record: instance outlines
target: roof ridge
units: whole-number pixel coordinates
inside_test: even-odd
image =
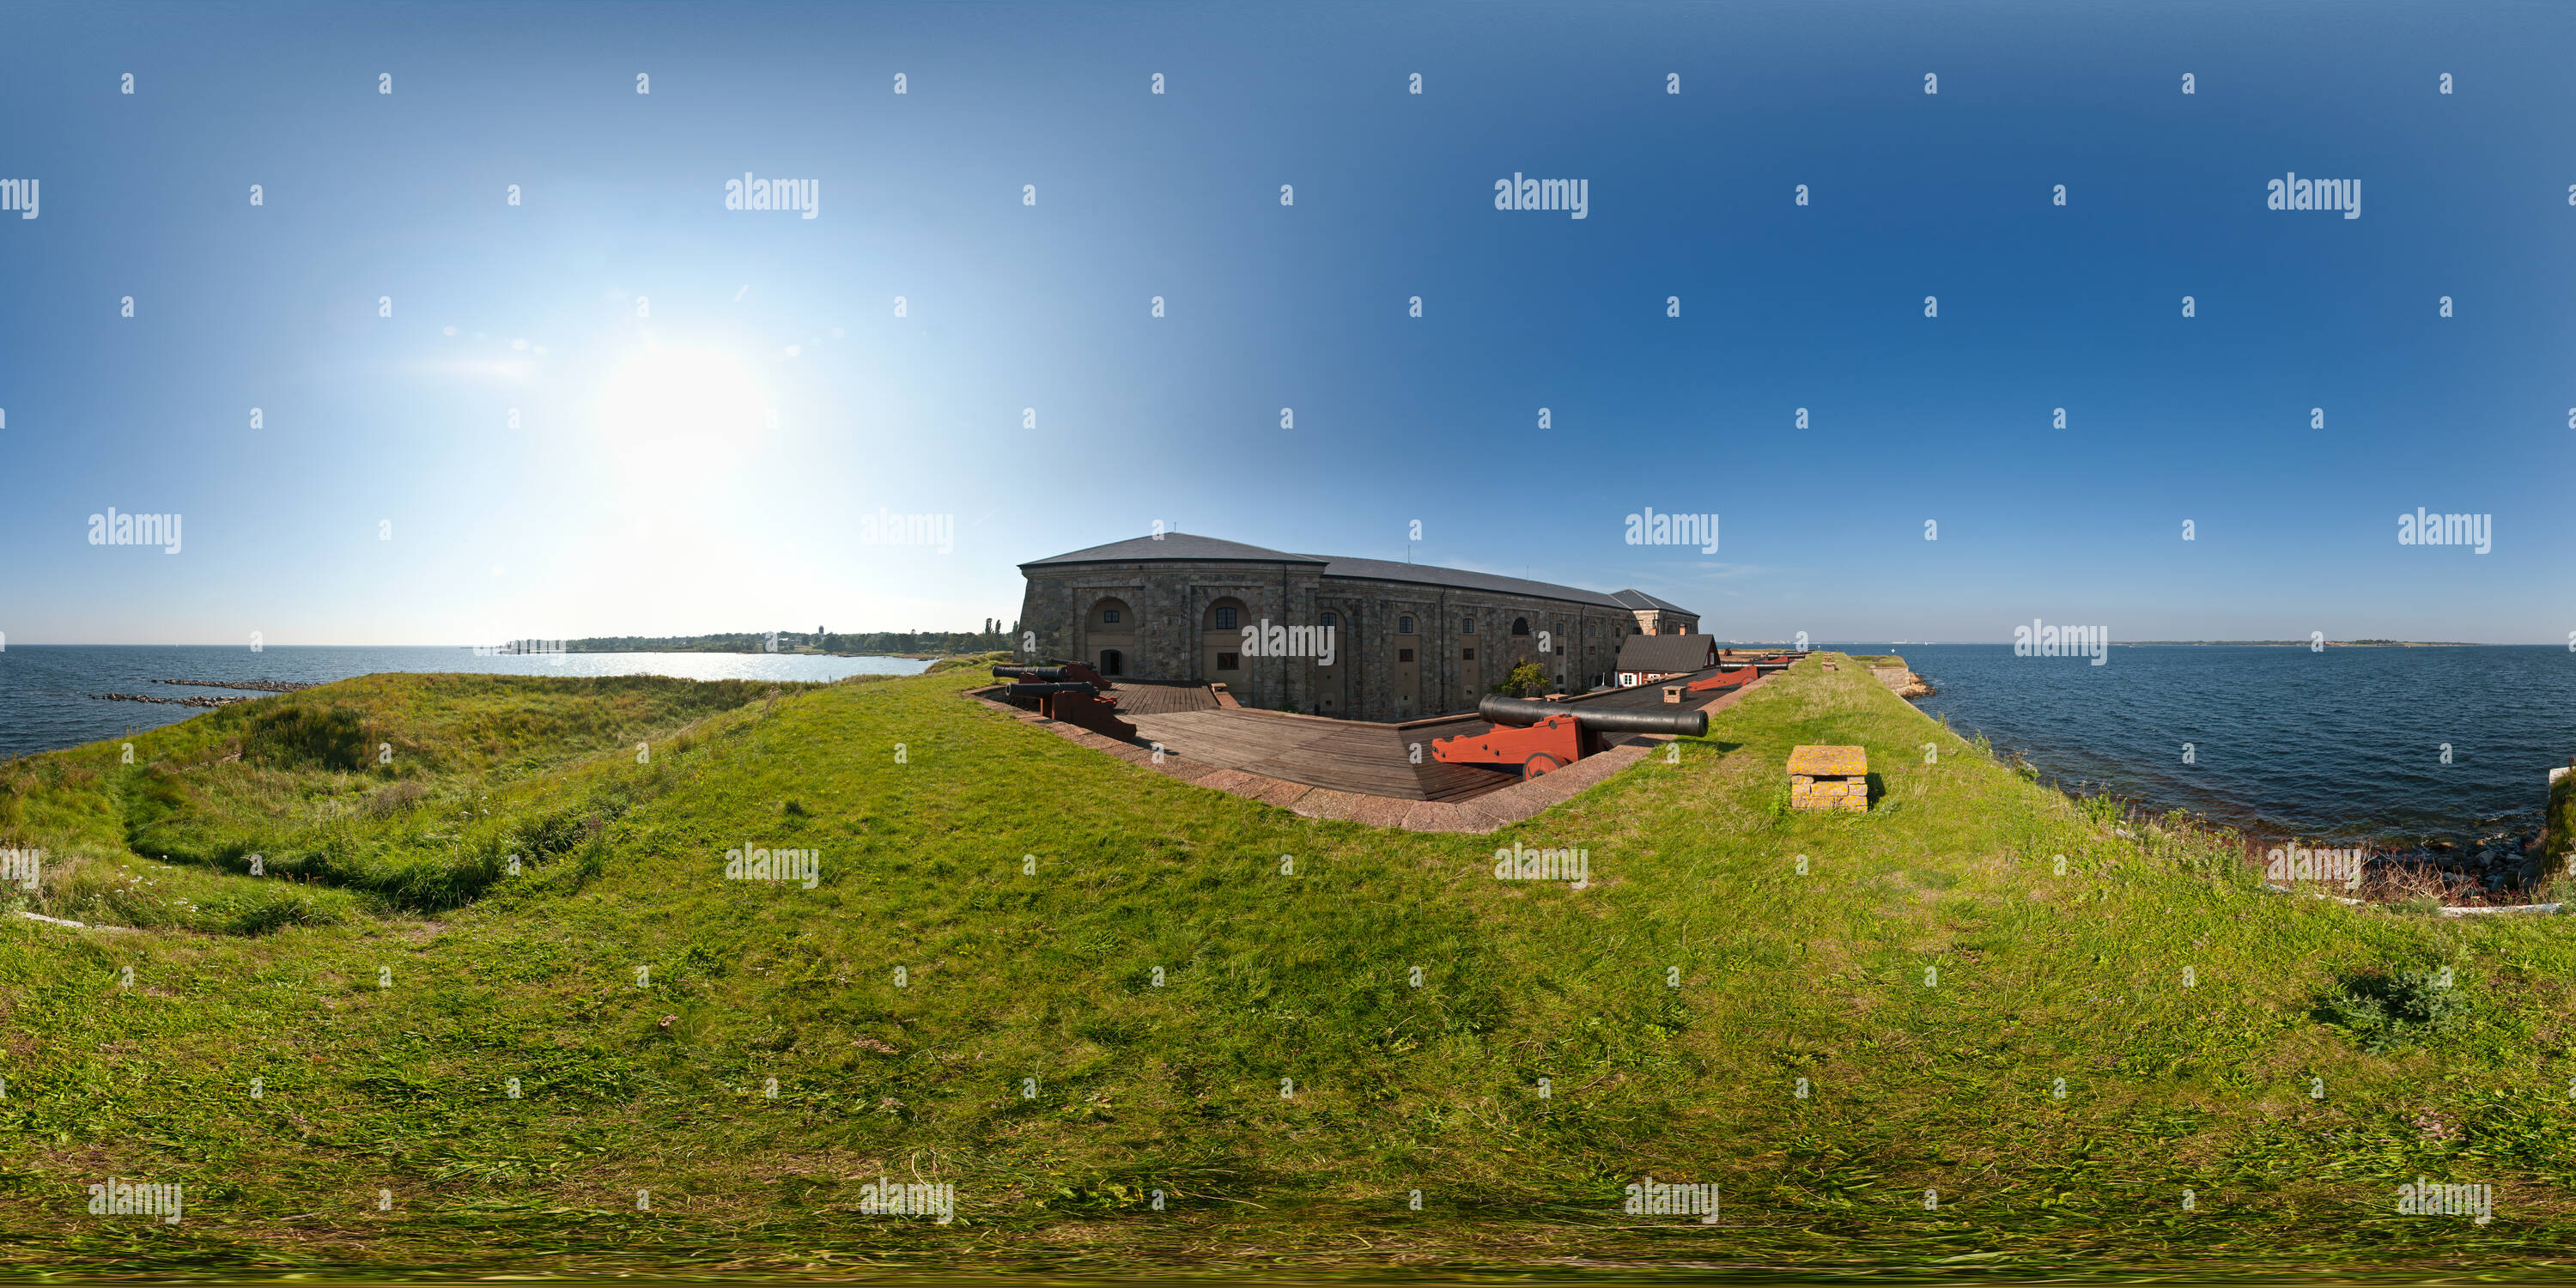
[[[1040,567],[1155,560],[1277,562],[1318,565],[1322,576],[1384,581],[1538,599],[1633,612],[1645,607],[1698,617],[1693,611],[1634,588],[1613,592],[1477,570],[1358,556],[1341,556],[1281,550],[1197,534],[1174,532],[1102,544],[1021,564],[1023,571]]]

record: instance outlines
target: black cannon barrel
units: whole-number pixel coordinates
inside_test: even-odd
[[[1596,733],[1626,733],[1704,736],[1708,722],[1704,710],[1675,710],[1603,709],[1490,695],[1479,701],[1477,715],[1495,725],[1530,726],[1550,716],[1569,714],[1575,716],[1580,726]]]
[[[1059,682],[1072,679],[1062,666],[1027,666],[993,665],[990,672],[995,678],[1016,679],[1023,676],[1035,676],[1040,682]]]
[[[1072,682],[1037,683],[1016,683],[1006,686],[1006,695],[1013,698],[1028,697],[1043,697],[1061,693],[1076,692],[1091,694],[1096,692],[1093,686],[1087,683],[1076,681]]]

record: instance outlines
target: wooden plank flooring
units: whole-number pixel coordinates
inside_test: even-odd
[[[1173,712],[1216,709],[1219,705],[1205,685],[1143,681],[1113,680],[1112,696],[1121,714],[1130,717]]]
[[[1448,764],[1429,759],[1429,738],[1486,726],[1470,716],[1459,720],[1457,730],[1419,727],[1400,733],[1390,725],[1303,717],[1249,708],[1237,708],[1130,716],[1141,737],[1188,758],[1219,766],[1328,789],[1397,799],[1451,801],[1470,798],[1519,781],[1517,770]],[[1424,764],[1410,763],[1408,743],[1424,742]]]
[[[1296,715],[1253,708],[1217,707],[1205,687],[1122,682],[1118,690],[1120,713],[1136,725],[1140,739],[1199,762],[1321,788],[1405,800],[1454,801],[1468,799],[1520,781],[1517,767],[1451,764],[1431,759],[1429,744],[1435,738],[1480,734],[1492,727],[1471,713],[1410,722],[1404,726]],[[1666,707],[1659,684],[1599,692],[1563,703],[1569,710],[1688,710],[1717,705],[1741,693],[1741,687],[1691,697],[1685,705]],[[1602,739],[1605,747],[1648,741],[1641,735],[1611,735]],[[1415,742],[1423,745],[1423,763],[1412,764],[1408,751]],[[1669,683],[1684,683],[1706,671]]]

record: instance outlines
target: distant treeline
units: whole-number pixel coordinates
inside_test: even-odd
[[[955,654],[991,651],[1011,647],[1011,636],[996,619],[983,632],[893,631],[849,633],[779,631],[725,633],[659,637],[598,637],[565,641],[565,651],[577,653],[662,652],[692,652],[753,653],[770,651],[774,635],[776,651],[848,655]]]

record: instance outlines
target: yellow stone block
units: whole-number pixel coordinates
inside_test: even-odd
[[[1865,749],[1857,746],[1805,745],[1795,748],[1788,759],[1787,770],[1790,774],[1818,777],[1850,777],[1865,776],[1868,771]]]
[[[1867,765],[1865,748],[1849,746],[1809,745],[1794,749],[1788,763],[1793,808],[1866,812],[1868,805]]]

